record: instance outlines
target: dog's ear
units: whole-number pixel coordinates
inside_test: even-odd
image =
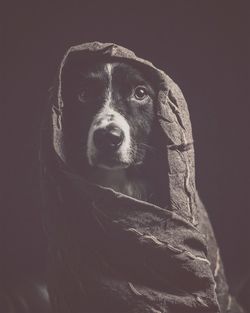
[[[66,158],[65,156],[63,136],[63,122],[64,118],[63,113],[63,109],[65,106],[65,102],[63,98],[65,83],[68,86],[74,85],[74,81],[73,79],[79,75],[81,71],[84,71],[84,69],[88,64],[88,54],[83,58],[82,54],[77,52],[71,52],[70,48],[65,55],[59,67],[54,83],[54,87],[50,94],[49,102],[49,106],[52,111],[52,120],[53,146],[56,153],[60,158],[62,160],[65,162]]]
[[[165,147],[167,147],[167,151],[169,170],[169,188],[171,205],[173,210],[187,218],[194,224],[197,224],[197,194],[195,184],[195,172],[194,155],[193,140],[191,124],[189,113],[186,101],[180,89],[169,77],[165,75],[160,85],[157,107],[157,118],[165,136]]]

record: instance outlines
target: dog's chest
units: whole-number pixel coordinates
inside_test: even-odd
[[[141,177],[135,175],[133,176],[127,174],[126,170],[117,170],[113,171],[103,170],[98,170],[92,177],[92,181],[105,187],[111,188],[116,191],[137,199],[147,201],[150,197],[152,192],[150,192],[150,187],[148,183]]]

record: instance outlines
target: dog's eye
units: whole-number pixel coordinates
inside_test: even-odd
[[[84,103],[85,102],[90,99],[96,98],[98,95],[98,91],[95,90],[95,88],[91,88],[87,87],[89,88],[82,90],[78,93],[78,97],[77,95],[79,101]]]
[[[77,97],[79,101],[83,103],[91,101],[95,99],[99,99],[103,94],[104,93],[103,88],[104,90],[102,82],[90,80],[91,81],[87,81],[82,84],[77,91]]]
[[[146,88],[142,86],[139,86],[135,88],[134,95],[137,100],[143,100],[143,99],[148,96]]]
[[[78,99],[80,102],[84,102],[86,94],[85,91],[82,91],[82,92],[78,94]]]

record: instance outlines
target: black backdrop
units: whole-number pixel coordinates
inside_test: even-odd
[[[43,109],[47,102],[48,90],[55,74],[56,68],[66,48],[71,45],[89,41],[115,42],[134,50],[136,54],[151,61],[157,66],[163,69],[180,85],[189,104],[195,141],[197,173],[197,185],[210,214],[220,246],[229,279],[235,286],[250,270],[250,255],[249,251],[250,233],[250,202],[249,161],[250,155],[249,62],[249,26],[247,22],[249,15],[247,1],[207,1],[193,0],[171,1],[145,1],[138,2],[70,1],[67,5],[62,2],[47,2],[39,1],[28,4],[22,1],[10,4],[2,10],[4,24],[1,42],[1,62],[4,70],[2,76],[3,96],[1,102],[2,120],[1,124],[3,137],[1,144],[1,177],[2,181],[1,194],[1,238],[3,245],[1,249],[2,270],[15,276],[15,269],[34,270],[43,263],[42,252],[46,246],[39,215],[41,204],[39,197],[38,165],[39,127]]]

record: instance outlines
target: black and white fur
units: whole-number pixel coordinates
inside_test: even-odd
[[[160,154],[157,148],[160,140],[155,119],[155,106],[157,91],[150,74],[133,64],[115,61],[97,61],[75,66],[70,65],[64,69],[63,78],[62,93],[64,105],[64,120],[66,156],[67,163],[79,173],[83,174],[91,181],[110,188],[141,200],[150,201],[160,204],[162,196],[157,195],[162,187],[161,174]]]

